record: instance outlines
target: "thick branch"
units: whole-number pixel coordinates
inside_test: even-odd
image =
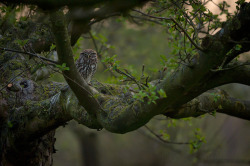
[[[219,71],[214,74],[214,76],[212,76],[208,84],[204,85],[209,89],[222,85],[232,83],[238,83],[250,86],[250,66],[248,65],[241,65],[245,63],[236,63],[233,65],[231,65],[227,68],[229,69]]]
[[[141,102],[131,99],[127,101],[123,100],[124,104],[115,100],[115,98],[105,102],[105,110],[107,109],[106,115],[104,114],[98,114],[99,121],[104,128],[113,132],[127,132],[136,129],[149,121],[154,116],[159,114],[166,113],[190,101],[201,94],[214,87],[231,82],[237,82],[237,80],[233,80],[229,78],[232,74],[236,79],[236,70],[232,73],[228,72],[228,75],[225,76],[226,80],[218,79],[218,72],[213,72],[210,70],[219,67],[227,56],[229,51],[236,45],[231,43],[229,39],[234,38],[236,31],[242,31],[249,34],[248,28],[249,26],[249,18],[250,3],[246,3],[244,7],[241,8],[241,12],[232,20],[237,20],[239,26],[235,26],[230,19],[222,30],[213,36],[208,36],[208,41],[203,46],[205,50],[204,52],[199,52],[192,61],[192,68],[187,66],[183,66],[177,71],[172,74],[172,76],[165,78],[158,87],[157,90],[162,89],[166,92],[168,98],[163,98],[156,100],[157,104],[147,104],[147,99],[145,102]],[[233,51],[233,54],[239,54],[249,50],[250,46],[245,46],[240,50]],[[242,76],[247,76],[246,81],[250,77],[245,71]],[[246,35],[242,37],[237,39],[237,41],[242,40]],[[242,83],[247,82],[240,78]],[[209,84],[211,80],[213,83]],[[214,78],[216,81],[213,82]]]
[[[102,128],[96,120],[96,118],[92,118],[86,111],[79,103],[73,92],[68,88],[64,88],[63,90],[47,100],[30,102],[25,103],[22,107],[17,108],[12,116],[11,122],[14,126],[12,128],[13,132],[16,134],[14,142],[20,142],[20,140],[25,140],[25,141],[34,139],[38,138],[42,136],[48,132],[62,125],[64,125],[70,120],[74,119],[86,126],[90,128],[100,129]],[[17,130],[19,132],[14,132]]]
[[[130,131],[137,127],[146,123],[146,117],[139,119],[145,114],[145,110],[140,110],[138,103],[133,103],[132,105],[126,104],[119,99],[118,96],[114,97],[108,96],[104,97],[103,106],[104,112],[97,114],[98,118],[96,119],[89,115],[79,103],[72,91],[68,88],[49,100],[52,101],[57,98],[58,98],[60,102],[56,102],[50,110],[46,111],[49,115],[53,113],[53,111],[59,109],[64,111],[62,115],[59,111],[56,115],[67,122],[68,120],[73,119],[80,123],[84,125],[98,130],[104,127],[108,130],[112,132],[118,133],[122,133]],[[231,97],[222,90],[217,89],[206,92],[184,105],[178,108],[173,109],[173,108],[166,110],[165,116],[172,118],[180,119],[178,118],[196,117],[205,114],[213,114],[216,112],[222,113],[243,119],[250,120],[250,102],[242,100],[235,99]],[[110,85],[99,85],[94,83],[97,88],[104,93],[116,95],[125,90],[124,89]],[[46,122],[46,115],[44,120],[39,120],[39,122],[44,123],[42,126],[47,128],[47,130],[51,128],[51,126],[55,126],[58,124],[57,120]],[[32,120],[28,126],[37,126],[38,123],[33,123]],[[36,127],[38,133],[45,130],[40,128]],[[129,101],[127,98],[132,98],[128,96],[123,99]],[[45,107],[36,108],[34,108],[38,110]],[[106,110],[111,108],[109,107],[113,107],[113,110]],[[46,108],[52,107],[49,104]],[[115,105],[119,103],[121,105]],[[142,122],[139,125],[138,122]]]
[[[52,23],[52,28],[55,38],[57,51],[59,59],[60,64],[66,63],[66,66],[69,67],[69,70],[62,71],[65,79],[77,97],[80,103],[90,114],[94,115],[97,110],[101,109],[99,104],[93,96],[92,90],[90,88],[86,82],[80,75],[78,72],[74,63],[72,48],[71,47],[67,29],[66,27],[64,15],[62,11],[57,11],[59,12],[54,12],[50,14],[50,19]]]
[[[67,35],[67,31],[63,21],[62,13],[56,14],[55,13],[51,15],[52,24],[55,36],[60,63],[65,63],[70,67],[70,71],[64,71],[65,77],[72,90],[77,97],[80,103],[90,115],[94,113],[97,119],[96,120],[100,126],[112,132],[121,133],[129,132],[138,128],[145,124],[154,116],[160,114],[169,114],[180,107],[211,88],[230,82],[237,81],[229,78],[232,74],[236,78],[238,69],[246,70],[243,75],[249,78],[248,67],[244,66],[231,70],[216,72],[212,72],[211,69],[215,69],[222,64],[228,53],[235,45],[230,42],[227,39],[233,38],[235,31],[233,24],[228,24],[220,31],[216,35],[208,37],[208,42],[206,46],[206,51],[200,53],[192,60],[192,68],[185,66],[181,68],[170,77],[165,78],[158,86],[157,90],[162,89],[165,91],[168,97],[157,100],[157,104],[148,104],[146,99],[142,102],[137,100],[132,97],[132,91],[127,91],[125,94],[126,88],[121,86],[98,85],[94,85],[101,93],[96,92],[99,102],[104,109],[100,109],[95,101],[84,88],[86,88],[92,92],[91,90],[84,80],[83,81],[75,68],[74,62],[72,57],[72,53],[69,40]],[[74,96],[70,93],[67,97],[66,103],[72,102],[73,104],[70,115],[80,123],[85,124],[84,119],[81,119],[82,110],[76,105],[75,107]],[[237,30],[246,31],[249,23],[244,19],[239,16],[234,17],[241,22]],[[221,103],[223,108],[223,104],[226,110],[222,110],[226,113],[234,115],[233,109],[226,108],[232,106],[236,101],[231,100],[232,104],[227,106],[227,103]],[[240,111],[238,108],[239,117],[248,119],[248,108]],[[220,80],[219,76],[221,73],[225,74],[226,81]],[[244,14],[249,14],[250,7],[241,11],[246,13]],[[206,105],[207,103],[201,98],[198,102]],[[248,46],[236,53],[250,49]],[[245,105],[249,104],[239,101]],[[243,77],[240,82],[244,82]],[[212,83],[209,82],[214,80],[217,80]],[[226,98],[227,101],[232,99]],[[67,104],[64,108],[68,108]],[[241,41],[241,38],[236,39]],[[210,106],[212,100],[210,100]]]
[[[213,36],[208,36],[205,43],[207,43],[202,45],[207,50],[199,53],[192,61],[192,68],[184,66],[176,72],[170,77],[165,78],[159,87],[159,88],[163,88],[168,96],[168,98],[159,100],[158,104],[160,107],[159,112],[163,112],[169,108],[174,108],[184,104],[204,92],[210,89],[219,85],[220,84],[215,84],[209,85],[210,83],[218,73],[210,71],[219,67],[228,56],[228,52],[236,46],[230,42],[230,38],[236,38],[235,35],[237,31],[240,35],[242,32],[246,36],[238,35],[237,37],[237,41],[239,41],[246,37],[249,32],[248,28],[250,25],[249,12],[250,14],[250,3],[246,3],[241,9],[240,15],[233,17],[235,21],[229,20],[225,25],[218,33]],[[233,54],[238,55],[243,52],[250,50],[250,46],[246,46],[240,50],[235,51]],[[238,26],[234,25],[237,23]],[[237,82],[237,80],[234,81]]]
[[[90,29],[93,24],[107,18],[115,16],[119,16],[123,14],[128,12],[131,8],[141,5],[147,1],[145,0],[133,1],[129,0],[131,1],[123,1],[122,3],[118,1],[111,1],[99,8],[93,7],[94,8],[89,8],[85,6],[84,8],[70,8],[69,17],[73,21],[72,26],[71,41],[71,45],[74,45],[78,39],[81,35],[83,33],[89,32]]]
[[[38,55],[33,53],[27,52],[16,50],[5,48],[1,48],[0,46],[0,50],[12,52],[20,53],[30,55],[30,56],[38,58],[45,61],[49,62],[53,64],[58,64],[58,62],[52,60]]]
[[[233,98],[227,95],[224,91],[217,89],[215,90],[209,91],[205,93],[194,99],[180,108],[178,109],[173,109],[172,111],[168,111],[165,115],[171,118],[177,118],[175,119],[190,117],[196,117],[205,114],[209,113],[210,114],[215,114],[215,112],[217,112],[229,115],[243,119],[250,120],[250,101],[246,101]]]

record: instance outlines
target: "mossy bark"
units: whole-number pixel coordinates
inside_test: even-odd
[[[246,38],[249,42],[250,34],[249,30],[250,24],[250,3],[245,3],[240,12],[233,20],[228,21],[222,29],[216,34],[208,37],[203,45],[205,51],[199,52],[193,60],[192,67],[183,66],[176,72],[171,77],[167,77],[158,84],[155,82],[151,82],[152,85],[157,87],[156,90],[163,89],[168,97],[164,98],[159,97],[155,105],[154,103],[148,104],[146,100],[141,102],[133,97],[134,90],[135,85],[131,85],[131,89],[127,89],[121,85],[112,85],[95,82],[92,82],[92,88],[83,80],[77,72],[74,64],[71,46],[62,11],[56,12],[50,14],[58,54],[60,63],[65,63],[71,70],[63,72],[68,85],[51,82],[41,79],[43,81],[36,81],[32,76],[31,66],[35,64],[33,60],[26,56],[16,53],[8,53],[1,50],[0,63],[1,76],[0,115],[0,141],[2,164],[9,165],[52,165],[52,160],[53,146],[55,141],[54,136],[54,130],[58,127],[66,124],[69,120],[74,119],[79,123],[88,127],[99,130],[103,128],[111,132],[118,133],[124,133],[135,130],[147,123],[153,117],[159,114],[163,114],[171,118],[195,117],[215,110],[219,112],[245,119],[250,120],[250,102],[241,100],[234,99],[222,92],[217,90],[210,92],[208,90],[224,84],[236,82],[250,85],[250,66],[242,66],[225,71],[215,71],[227,57],[226,64],[241,53],[250,50],[249,44],[243,44],[241,50],[233,50],[229,58],[226,53],[234,48],[235,44],[229,40],[240,41]],[[17,37],[13,32],[18,33],[20,35],[25,32],[15,32],[16,29],[10,29],[8,35],[4,36],[0,39],[1,46],[18,49],[21,49],[13,42]],[[214,95],[218,97],[214,101]]]

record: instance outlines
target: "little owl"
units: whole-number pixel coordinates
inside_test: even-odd
[[[87,50],[83,50],[83,51],[80,55],[78,60],[76,62],[76,66],[78,70],[81,75],[89,85],[90,82],[92,77],[96,71],[97,67],[97,63],[98,59],[97,60],[97,55],[96,51],[95,51],[91,49],[85,49]]]

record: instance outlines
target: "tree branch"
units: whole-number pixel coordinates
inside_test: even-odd
[[[177,109],[172,109],[172,111],[168,111],[168,113],[164,114],[168,117],[177,119],[181,118],[192,117],[196,117],[205,114],[214,114],[217,112],[225,114],[243,119],[250,120],[250,101],[241,100],[237,99],[231,97],[223,91],[218,89],[216,89],[203,93],[203,94]]]
[[[136,104],[126,107],[119,98],[115,97],[110,101],[110,96],[106,96],[103,104],[104,105],[104,110],[110,109],[110,107],[114,107],[113,110],[103,112],[104,115],[97,114],[98,118],[89,115],[85,109],[79,104],[77,99],[69,87],[61,91],[61,93],[57,94],[48,100],[40,102],[46,104],[39,104],[36,102],[28,107],[29,109],[25,106],[27,113],[38,110],[34,112],[39,115],[41,110],[48,115],[38,118],[45,118],[40,120],[36,124],[37,119],[31,120],[25,123],[27,127],[23,127],[23,135],[26,131],[36,135],[44,131],[48,131],[54,126],[58,126],[58,124],[62,124],[72,119],[76,120],[79,123],[91,128],[99,130],[105,128],[112,132],[119,133],[124,133],[124,131],[131,131],[133,126],[128,125],[133,124],[136,119],[137,124],[141,119],[137,119],[144,114],[140,115],[140,112],[132,112],[135,111],[141,111],[145,114],[144,110],[138,110]],[[215,115],[216,112],[225,114],[243,119],[250,120],[250,102],[233,98],[220,89],[216,89],[204,93],[191,101],[178,108],[173,108],[166,110],[164,115],[171,118],[177,119],[191,117],[197,117],[206,114]],[[115,88],[109,85],[102,85],[103,87],[98,86],[103,93],[107,94],[107,87],[113,95],[119,94],[124,89]],[[115,106],[118,102],[122,106]],[[55,120],[58,116],[61,120]],[[93,85],[97,86],[96,81]],[[127,127],[122,129],[121,126]],[[56,118],[52,117],[56,114]],[[124,118],[129,116],[129,119]],[[28,116],[25,113],[24,116]],[[107,117],[105,118],[99,118],[101,117]],[[35,118],[35,114],[33,113]]]
[[[16,50],[5,48],[0,48],[0,50],[12,52],[20,53],[30,55],[30,56],[38,58],[44,60],[48,62],[50,62],[54,64],[59,64],[59,63],[50,59],[40,56],[39,55],[28,52],[27,52]]]
[[[250,66],[248,65],[241,65],[245,63],[236,63],[234,64],[229,66],[228,70],[224,70],[218,71],[209,79],[209,84],[204,85],[208,87],[210,89],[214,87],[226,84],[233,83],[238,83],[250,86]]]
[[[66,63],[66,64],[69,68],[69,70],[63,71],[63,74],[65,79],[77,97],[81,105],[84,106],[88,113],[92,114],[90,115],[95,115],[96,111],[101,108],[99,104],[95,98],[93,96],[93,92],[86,82],[80,75],[78,72],[74,63],[73,54],[68,35],[68,32],[66,27],[65,20],[63,12],[60,10],[57,12],[50,13],[50,19],[52,23],[52,28],[55,38],[57,51],[60,64]]]
[[[15,139],[20,142],[20,140],[29,140],[38,138],[42,136],[48,132],[62,125],[65,125],[66,123],[74,118],[75,120],[80,121],[84,125],[90,128],[98,129],[102,128],[95,118],[91,117],[86,111],[83,107],[79,105],[79,102],[71,90],[66,90],[69,88],[63,88],[60,92],[48,99],[40,101],[36,101],[29,103],[28,102],[22,106],[18,108],[13,114],[10,122],[14,125],[13,132],[18,129]],[[69,96],[74,96],[73,98],[69,100]],[[22,118],[22,121],[18,120]],[[18,125],[18,128],[14,127]]]
[[[142,5],[147,1],[143,0],[134,1],[130,0],[125,2],[123,1],[122,3],[117,0],[115,1],[111,1],[107,3],[99,8],[96,8],[96,6],[92,7],[88,7],[84,6],[84,8],[71,8],[68,17],[73,21],[72,30],[71,41],[71,45],[74,45],[75,43],[81,35],[83,33],[89,32],[90,30],[91,25],[100,21],[107,18],[115,16],[121,16],[121,15],[126,13],[132,8],[139,5]]]
[[[230,42],[230,38],[235,38],[238,33],[237,40],[235,39],[233,40],[240,41],[246,37],[249,32],[247,28],[250,26],[250,17],[248,17],[250,12],[250,3],[245,3],[241,9],[240,14],[234,17],[233,20],[238,20],[233,23],[231,19],[227,22],[226,22],[224,27],[213,36],[208,36],[203,42],[207,43],[205,45],[206,51],[198,53],[192,60],[192,69],[186,66],[182,66],[179,70],[172,75],[172,77],[168,77],[163,80],[158,87],[164,89],[165,93],[167,94],[168,98],[159,100],[157,105],[160,105],[159,112],[163,111],[169,108],[174,108],[184,104],[189,101],[211,88],[218,86],[214,84],[210,85],[210,81],[213,81],[213,77],[216,77],[217,73],[211,72],[211,69],[214,69],[221,65],[224,60],[227,56],[228,52],[236,46]],[[237,56],[238,55],[243,52],[250,50],[250,46],[246,46],[237,52]],[[238,26],[234,25],[237,21]],[[244,36],[240,35],[239,34],[244,34]]]
[[[195,47],[196,48],[201,51],[204,51],[204,49],[197,44],[195,42],[189,35],[187,31],[173,18],[171,17],[168,18],[164,17],[158,17],[150,15],[147,14],[137,10],[133,9],[133,11],[137,12],[147,17],[152,18],[159,20],[165,20],[169,21],[169,20],[175,23],[181,30],[189,40]]]
[[[146,99],[142,102],[133,98],[134,91],[132,91],[135,86],[131,85],[131,90],[123,86],[99,84],[92,84],[99,92],[96,91],[95,93],[99,102],[97,102],[89,95],[89,92],[93,93],[94,89],[91,89],[80,76],[75,68],[72,53],[62,12],[51,14],[51,18],[53,30],[55,37],[60,63],[65,63],[70,67],[69,71],[62,72],[72,80],[65,78],[74,93],[77,97],[80,103],[86,110],[88,115],[97,121],[100,126],[112,132],[119,133],[125,133],[136,129],[147,123],[153,116],[164,113],[169,116],[178,117],[176,109],[184,109],[178,107],[191,101],[191,107],[193,102],[196,109],[189,109],[193,114],[188,113],[186,116],[198,116],[204,113],[205,108],[212,108],[205,112],[205,113],[218,108],[218,111],[237,116],[245,119],[249,119],[249,107],[244,109],[249,103],[238,100],[234,100],[229,98],[223,98],[221,92],[214,92],[216,96],[218,94],[222,99],[216,104],[213,103],[214,99],[211,94],[195,99],[194,98],[214,87],[227,82],[233,82],[229,78],[233,73],[236,77],[237,70],[246,70],[244,75],[248,77],[247,71],[249,66],[243,66],[230,70],[219,72],[211,72],[211,70],[221,65],[226,55],[235,45],[225,39],[233,38],[235,30],[229,22],[223,29],[213,36],[209,36],[206,51],[200,52],[192,61],[193,68],[183,66],[171,76],[166,78],[159,84],[152,82],[150,83],[157,87],[156,92],[160,89],[164,90],[168,97],[156,100],[156,104],[148,104]],[[63,107],[71,111],[71,117],[84,125],[85,119],[81,115],[83,110],[78,106],[75,98],[68,88]],[[243,20],[238,16],[235,17],[242,22],[238,30],[243,31],[248,33],[249,21]],[[226,71],[228,73],[228,80],[224,82],[217,77],[222,73],[226,75]],[[243,10],[248,17],[250,8],[247,8]],[[219,79],[210,85],[209,84],[214,78]],[[239,103],[240,107],[233,107],[235,103]],[[202,113],[193,111],[199,109],[203,112]],[[229,109],[230,106],[236,110]],[[239,37],[238,39],[234,41],[242,40]],[[248,46],[244,50],[250,49]],[[99,103],[103,109],[99,108]],[[82,86],[87,89],[81,89]],[[70,103],[74,104],[69,107]],[[225,104],[229,101],[229,105]],[[203,107],[207,105],[211,107]],[[74,81],[78,82],[76,85]],[[206,99],[209,98],[206,103]],[[219,107],[220,103],[222,107]],[[199,107],[197,107],[197,102]]]

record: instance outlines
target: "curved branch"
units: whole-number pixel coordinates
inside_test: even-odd
[[[55,38],[56,43],[56,47],[60,64],[61,64],[65,63],[69,68],[69,70],[62,71],[65,79],[77,97],[81,105],[84,106],[88,113],[92,115],[94,115],[95,114],[97,110],[101,109],[100,105],[99,104],[95,98],[93,97],[93,93],[91,89],[86,82],[80,75],[77,70],[74,62],[72,49],[71,47],[67,29],[66,27],[65,20],[63,12],[60,9],[58,12],[54,12],[50,13],[50,19],[52,23],[52,28]]]
[[[210,89],[214,87],[230,83],[238,83],[250,86],[250,66],[248,65],[241,65],[245,63],[236,63],[233,65],[229,66],[230,70],[222,70],[215,73],[210,79],[209,84],[205,85],[209,87],[207,88]]]
[[[168,117],[177,119],[181,118],[192,117],[196,117],[205,114],[215,114],[215,112],[217,112],[225,114],[243,119],[250,120],[250,101],[248,101],[237,99],[231,97],[223,91],[218,89],[214,90],[212,90],[204,93],[178,109],[174,109],[163,115],[169,116]]]
[[[94,84],[93,86],[97,88],[99,92],[95,91],[89,87],[86,83],[80,76],[75,67],[69,40],[63,17],[63,12],[51,14],[51,18],[53,30],[55,37],[60,63],[66,63],[70,70],[68,71],[63,71],[66,80],[70,86],[73,92],[69,89],[64,92],[65,95],[61,98],[63,108],[70,116],[72,118],[82,124],[86,124],[86,117],[90,117],[91,121],[99,128],[104,128],[112,132],[119,133],[125,133],[137,129],[145,124],[154,116],[160,114],[165,114],[171,116],[173,110],[180,109],[178,106],[185,104],[193,99],[197,102],[204,104],[202,105],[198,104],[198,109],[203,110],[203,106],[206,105],[219,108],[218,104],[214,106],[212,104],[213,99],[211,94],[202,98],[194,99],[196,97],[214,86],[224,83],[226,83],[219,79],[220,72],[211,72],[211,69],[215,68],[221,64],[226,56],[226,53],[234,46],[225,39],[230,37],[234,32],[231,27],[226,27],[215,35],[209,38],[212,42],[208,45],[206,52],[199,52],[199,54],[193,61],[193,68],[191,68],[184,66],[176,72],[170,77],[165,78],[157,87],[157,90],[162,89],[165,91],[168,97],[156,100],[157,104],[148,104],[146,98],[144,102],[139,101],[133,98],[133,91],[134,86],[131,85],[131,91],[122,86],[112,85]],[[222,102],[223,97],[220,104],[226,109],[217,110],[246,119],[249,119],[248,108],[239,110],[239,108],[243,108],[249,103],[236,100],[231,100],[231,104],[225,103]],[[232,76],[232,73],[236,78],[237,70],[247,66],[242,66],[232,70],[222,71],[228,77]],[[236,107],[237,113],[228,107],[236,108],[233,105],[240,102],[241,107]],[[88,93],[95,93],[99,102],[98,102]],[[209,82],[216,78],[217,76],[217,80],[209,86]],[[245,28],[248,24],[241,23],[241,28]],[[190,116],[200,115],[201,113],[192,112],[194,113]],[[231,98],[225,98],[225,101],[229,101]],[[86,113],[84,110],[80,105],[84,106]],[[233,81],[228,78],[227,82]],[[246,77],[250,75],[245,72]],[[206,102],[207,97],[211,98]]]
[[[90,31],[91,25],[100,21],[107,18],[115,16],[120,16],[127,13],[127,11],[136,6],[141,5],[145,2],[147,2],[144,0],[141,0],[137,1],[130,1],[122,2],[122,3],[118,1],[111,1],[99,8],[96,8],[96,6],[92,7],[76,8],[71,8],[68,16],[72,21],[73,19],[72,30],[71,41],[71,45],[74,45],[82,33],[86,33]]]
[[[228,57],[227,53],[234,48],[235,44],[230,43],[230,38],[236,38],[235,34],[238,34],[237,41],[240,41],[244,38],[249,34],[248,28],[250,25],[250,3],[246,3],[241,9],[240,14],[234,17],[235,21],[229,20],[221,30],[212,36],[207,36],[206,42],[203,40],[206,50],[207,51],[201,52],[195,56],[192,62],[192,68],[185,66],[181,68],[170,77],[165,78],[158,87],[164,89],[166,94],[167,94],[168,98],[159,100],[157,105],[161,105],[160,108],[161,112],[170,108],[174,108],[184,104],[189,101],[206,91],[210,89],[219,85],[219,84],[210,84],[217,75],[217,72],[211,72],[211,68],[212,69],[218,68],[223,63],[224,59]],[[236,51],[238,55],[243,52],[250,50],[250,46],[246,46],[240,50]],[[239,26],[235,26],[236,21]],[[236,82],[238,80],[233,80]]]
[[[48,62],[50,62],[54,64],[59,64],[59,63],[50,59],[40,56],[39,55],[28,52],[27,52],[16,50],[5,48],[1,48],[0,46],[0,50],[13,52],[25,54],[30,55],[30,56],[38,58],[44,60]]]
[[[79,103],[77,99],[71,90],[67,90],[67,88],[65,88],[60,92],[48,99],[40,101],[28,102],[23,105],[16,110],[12,116],[11,122],[14,126],[13,128],[13,132],[18,129],[15,139],[20,142],[20,140],[29,140],[38,138],[42,136],[48,132],[55,129],[60,126],[65,125],[69,121],[73,119],[80,121],[84,125],[90,128],[100,129],[102,128],[95,118],[89,115],[83,107],[79,105]],[[14,127],[18,125],[18,128]],[[22,121],[19,120],[22,119]]]
[[[95,113],[97,120],[101,125],[103,127],[111,132],[122,133],[128,132],[136,129],[147,123],[153,116],[164,113],[167,113],[173,109],[190,101],[204,92],[225,82],[216,81],[210,85],[210,81],[217,77],[218,73],[216,72],[211,72],[211,70],[221,65],[227,55],[227,52],[231,50],[235,45],[224,39],[233,38],[235,30],[229,20],[229,22],[223,29],[213,36],[209,36],[207,45],[206,46],[206,51],[200,53],[192,60],[192,68],[185,66],[181,68],[170,77],[165,78],[157,87],[156,93],[160,89],[164,90],[168,97],[156,100],[156,104],[148,104],[147,99],[143,102],[137,100],[132,97],[133,96],[132,92],[128,91],[125,94],[126,89],[121,87],[118,91],[107,87],[114,94],[102,96],[104,94],[96,93],[101,97],[97,99],[104,109],[97,109]],[[61,55],[61,59],[69,65],[71,70],[64,73],[72,72],[70,76],[75,75],[72,71],[74,66],[73,61],[70,65],[67,56],[72,54],[68,49],[68,45],[62,42],[67,40],[66,33],[58,33],[64,31],[61,29],[59,30],[54,30],[55,36],[58,36],[58,54]],[[249,23],[239,16],[235,17],[242,22],[240,27],[236,27],[242,31],[244,30],[249,32],[247,28]],[[78,98],[84,97],[80,95],[88,94],[84,92],[78,93],[79,87],[72,87],[76,85],[72,84],[70,86]],[[249,14],[250,8],[245,8],[242,12]],[[90,103],[81,103],[86,109],[88,113],[90,113],[86,106]],[[52,26],[58,26],[59,23],[55,24]],[[60,17],[56,20],[63,20]],[[248,46],[244,50],[250,49]],[[227,79],[228,82],[233,80]],[[96,105],[90,104],[94,107]],[[237,39],[241,41],[241,38]],[[228,70],[229,72],[234,70]],[[246,5],[250,6],[250,4]]]
[[[70,120],[73,119],[79,123],[91,128],[99,130],[105,128],[112,132],[119,133],[124,133],[132,130],[138,127],[138,122],[145,122],[139,125],[145,124],[146,122],[139,118],[146,112],[132,112],[134,111],[138,111],[137,106],[134,104],[127,109],[122,106],[113,106],[115,109],[109,112],[105,111],[103,113],[106,119],[96,118],[87,113],[87,112],[79,103],[73,92],[72,92],[70,88],[63,88],[61,92],[46,100],[29,103],[18,109],[15,113],[12,119],[15,123],[15,119],[23,118],[23,123],[18,125],[21,132],[17,138],[29,139],[31,135],[34,139],[57,127],[66,123]],[[250,120],[250,102],[233,98],[221,90],[215,89],[204,93],[186,104],[183,105],[179,108],[173,109],[173,108],[166,110],[165,116],[176,119],[191,117],[197,117],[204,114],[214,114],[217,112],[225,114],[243,119]],[[104,109],[109,109],[109,104],[114,104],[115,98],[110,102],[110,97],[106,96],[105,106]],[[111,90],[115,88],[108,85],[99,88],[102,92],[108,91],[108,87]],[[121,105],[121,100],[117,98],[116,99]],[[122,89],[118,91],[112,91],[118,94]],[[131,125],[137,122],[135,126]],[[99,85],[95,83],[95,87]],[[127,128],[120,128],[125,126]]]

